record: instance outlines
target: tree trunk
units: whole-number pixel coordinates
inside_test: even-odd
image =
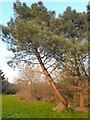
[[[84,93],[81,89],[80,91],[80,107],[85,107],[85,104]]]
[[[79,80],[78,86],[82,88],[79,92],[80,100],[80,107],[85,107],[85,101],[84,94],[82,86],[82,82],[80,81]]]
[[[77,95],[77,91],[75,89],[73,92],[73,99],[74,107],[76,107],[77,103],[76,99]]]
[[[58,111],[62,109],[64,109],[68,107],[68,101],[65,99],[66,98],[62,96],[59,91],[57,87],[56,86],[56,85],[53,80],[51,76],[48,72],[43,63],[41,59],[41,57],[38,51],[36,49],[36,54],[37,58],[40,63],[42,69],[45,75],[53,90],[55,94],[58,99],[59,105],[57,106],[52,110],[57,111]]]

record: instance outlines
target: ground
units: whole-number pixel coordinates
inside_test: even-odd
[[[3,95],[2,98],[3,103],[2,106],[2,114],[3,120],[5,119],[3,118],[88,118],[88,114],[87,114],[83,112],[79,112],[72,110],[74,109],[69,108],[69,109],[58,112],[56,112],[52,111],[52,107],[53,108],[57,105],[54,103],[50,103],[36,102],[30,101],[20,100],[16,97],[18,96],[7,95]],[[89,117],[90,119],[90,116]]]

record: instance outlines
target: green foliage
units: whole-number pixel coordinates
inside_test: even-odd
[[[75,11],[77,10],[72,10],[71,7],[67,7],[66,11],[64,13],[60,18],[60,25],[61,23],[60,30],[62,33],[62,30],[65,35],[66,33],[66,36],[70,38],[70,37],[73,38],[77,38],[78,40],[82,40],[82,38],[87,37],[85,35],[87,32],[87,14],[83,12],[84,13],[79,13]]]
[[[15,84],[11,84],[7,81],[5,79],[2,83],[2,94],[9,94],[7,95],[11,94],[9,95],[13,94],[11,95],[16,94],[17,90]]]
[[[49,25],[51,20],[53,22],[51,23],[57,22],[57,21],[54,16],[55,16],[55,12],[47,11],[47,9],[43,4],[39,3],[32,4],[31,7],[28,7],[24,2],[23,4],[19,3],[14,3],[14,7],[15,15],[14,19],[11,19],[9,23],[8,21],[8,27],[3,27],[3,32],[5,36],[11,35],[14,40],[16,39],[17,43],[21,49],[22,50],[31,50],[36,56],[36,49],[41,52],[42,50],[43,54],[46,53],[50,56],[55,56],[56,58],[61,54],[60,47],[62,50],[62,46],[66,43],[65,42],[64,38],[65,39],[64,35],[60,36],[56,35],[52,30],[51,32]],[[64,44],[63,42],[64,40]]]
[[[5,76],[1,70],[0,71],[0,94],[15,94],[16,93],[16,89],[11,86],[15,86],[14,85],[9,83],[7,80],[6,78],[5,80]]]
[[[80,78],[80,74],[78,73],[85,74],[86,74],[85,69],[86,69],[84,63],[86,61],[88,52],[88,43],[87,39],[88,35],[87,26],[87,15],[85,12],[81,13],[77,12],[76,10],[72,10],[71,7],[67,7],[63,14],[59,18],[55,18],[55,12],[53,11],[48,11],[46,7],[44,6],[42,2],[35,3],[30,6],[32,7],[29,7],[24,3],[17,2],[19,3],[14,3],[14,8],[15,14],[14,18],[9,21],[8,26],[3,28],[3,32],[5,36],[9,36],[14,39],[11,41],[16,41],[18,48],[19,46],[21,50],[27,50],[29,51],[36,56],[37,56],[37,52],[39,52],[41,56],[42,55],[49,58],[52,57],[56,59],[56,61],[60,63],[60,66],[63,62],[68,69],[69,67],[71,72],[72,71],[74,76],[79,76]],[[83,67],[83,71],[82,69]]]
[[[55,105],[54,103],[48,103],[36,102],[26,101],[22,101],[18,100],[16,96],[3,95],[2,98],[3,102],[2,107],[3,105],[2,114],[3,119],[6,118],[12,118],[10,119],[15,118],[88,118],[88,114],[81,112],[74,111],[73,109],[69,108],[60,112],[56,112],[52,111],[52,108],[56,106]]]

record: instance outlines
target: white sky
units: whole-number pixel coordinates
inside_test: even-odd
[[[16,69],[15,71],[6,63],[14,57],[14,56],[13,52],[9,51],[8,50],[4,42],[0,39],[0,68],[4,73],[6,78],[8,78],[8,81],[12,83],[13,81],[14,83],[14,78],[17,77],[18,73]]]

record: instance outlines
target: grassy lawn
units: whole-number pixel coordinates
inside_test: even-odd
[[[56,112],[52,111],[52,108],[56,106],[55,105],[54,103],[47,103],[37,102],[25,101],[21,100],[23,101],[17,100],[19,99],[15,96],[5,95],[4,94],[2,98],[3,102],[2,117],[5,118],[88,118],[88,115],[85,113],[81,112],[77,112],[71,109],[64,110],[59,112]]]

